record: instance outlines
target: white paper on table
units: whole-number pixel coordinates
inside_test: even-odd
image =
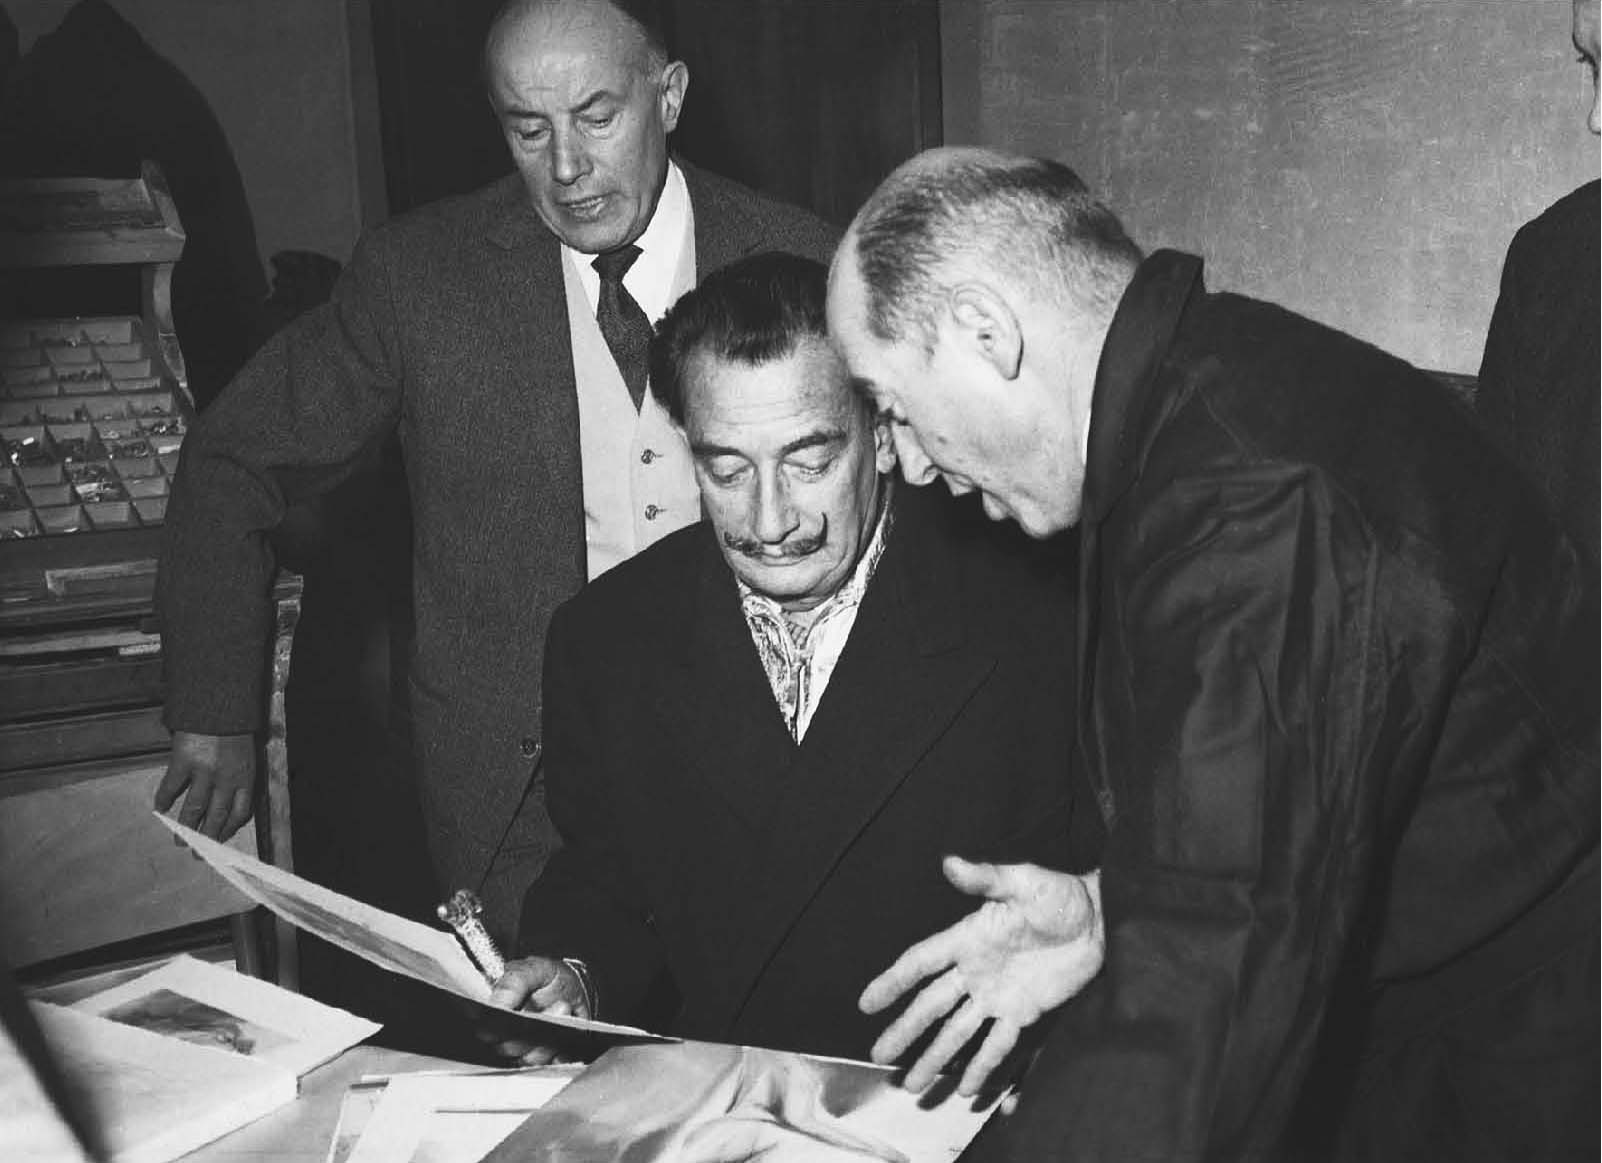
[[[197,1045],[49,1003],[31,1002],[32,1009],[68,1083],[82,1091],[116,1163],[166,1163],[295,1100],[298,1091],[295,1074],[217,1048]]]
[[[684,1160],[760,1157],[765,1160],[855,1160],[864,1163],[949,1163],[960,1155],[1004,1096],[998,1092],[981,1099],[962,1098],[951,1083],[939,1094],[915,1095],[899,1087],[895,1070],[866,1063],[757,1048],[684,1041],[673,1045],[622,1045],[607,1050],[562,1094],[530,1118],[489,1154],[485,1163],[564,1163],[575,1160],[627,1158],[645,1163],[680,1163]]]
[[[426,1073],[391,1076],[354,1147],[342,1163],[476,1163],[579,1074],[581,1067],[549,1067],[528,1071],[461,1074]]]
[[[161,1034],[229,1050],[301,1076],[378,1031],[381,1025],[242,973],[181,954],[151,972],[76,1002],[72,1008]]]
[[[295,926],[386,969],[407,976],[485,1006],[491,989],[452,933],[403,918],[341,894],[213,841],[200,833],[157,812],[156,817],[242,893]],[[499,1010],[531,1023],[667,1043],[675,1040],[632,1027],[561,1015]]]

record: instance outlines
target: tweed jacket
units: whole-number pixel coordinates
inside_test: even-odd
[[[1080,742],[1109,829],[1102,878],[1108,955],[1100,977],[1063,1011],[1005,1128],[1004,1158],[1100,1161],[1288,1158],[1283,1139],[1322,1034],[1338,1034],[1354,1012],[1331,1007],[1347,976],[1365,1004],[1406,982],[1425,982],[1409,1022],[1447,1021],[1450,1005],[1494,991],[1546,959],[1553,935],[1594,939],[1598,788],[1597,606],[1576,545],[1561,534],[1536,493],[1439,384],[1373,347],[1268,304],[1204,290],[1199,259],[1165,250],[1146,259],[1122,299],[1103,350],[1092,407],[1081,544]],[[1565,891],[1588,875],[1590,892]]]
[[[272,340],[205,413],[186,442],[168,520],[159,582],[168,681],[167,726],[206,733],[248,732],[261,725],[273,563],[266,536],[291,504],[316,495],[353,473],[366,451],[398,428],[412,509],[415,642],[408,675],[420,792],[436,873],[450,887],[477,885],[519,805],[531,791],[541,758],[542,653],[548,618],[586,579],[577,402],[558,242],[537,217],[517,174],[476,192],[434,204],[385,223],[362,238],[328,305],[301,317]],[[684,164],[694,217],[697,272],[703,274],[753,251],[778,248],[828,260],[836,232],[816,218]]]
[[[707,523],[677,532],[592,584],[554,616],[547,651],[546,726],[549,803],[565,843],[528,894],[520,935],[524,951],[586,959],[597,981],[603,1018],[646,1022],[682,1036],[862,1058],[889,1019],[858,1013],[855,999],[906,947],[965,916],[975,905],[942,879],[941,857],[1092,864],[1100,822],[1088,798],[1075,796],[1070,766],[1071,604],[1061,577],[1035,562],[1037,548],[940,492],[904,488],[897,494],[894,524],[837,667],[799,746],[785,728],[742,614],[736,584]],[[677,995],[666,1013],[641,1013],[646,998]]]

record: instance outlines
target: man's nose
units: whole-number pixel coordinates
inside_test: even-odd
[[[919,486],[929,483],[936,475],[935,467],[908,426],[898,424],[894,427],[892,434],[902,475],[909,484]]]
[[[797,528],[796,514],[781,477],[776,476],[768,480],[758,482],[757,488],[754,536],[766,545],[779,545]]]
[[[588,172],[590,167],[588,155],[577,134],[568,132],[557,132],[553,139],[551,154],[551,171],[553,180],[560,185],[567,186],[574,184]]]

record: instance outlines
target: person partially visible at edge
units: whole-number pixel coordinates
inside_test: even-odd
[[[1094,875],[1069,876],[1094,864],[1101,824],[1075,773],[1069,729],[1071,600],[1060,569],[1036,545],[946,497],[894,488],[890,428],[854,390],[825,332],[826,268],[792,255],[759,255],[713,274],[669,311],[653,344],[653,382],[689,442],[707,521],[668,537],[586,589],[553,616],[546,656],[546,727],[550,805],[565,843],[528,893],[520,935],[525,956],[511,964],[491,1000],[503,1006],[600,1018],[697,1039],[856,1058],[866,1057],[886,1019],[860,1013],[855,1000],[876,972],[917,937],[961,920],[971,892],[1000,881],[1012,892],[1040,891],[1062,997],[1100,966]],[[981,1049],[986,1073],[1009,1050],[1018,1031],[1001,1029]],[[504,1050],[540,1063],[563,1047],[512,1040]]]
[[[174,733],[171,760],[155,802],[213,837],[227,837],[250,817],[263,718],[273,562],[267,536],[293,502],[325,492],[353,471],[367,449],[399,429],[412,510],[415,639],[407,677],[420,795],[439,887],[480,890],[493,933],[508,938],[525,888],[557,842],[543,806],[541,656],[550,612],[599,573],[700,515],[688,451],[643,379],[649,324],[701,275],[751,252],[778,248],[826,259],[838,234],[822,221],[671,158],[667,146],[687,93],[688,69],[669,55],[650,4],[620,0],[508,0],[494,19],[484,49],[484,76],[517,172],[479,191],[423,207],[365,233],[327,306],[306,313],[269,342],[203,416],[186,442],[168,519],[159,586],[169,688],[165,719]]]
[[[1102,972],[1063,1006],[1022,1086],[1018,1108],[971,1149],[975,1159],[1068,1160],[1597,1158],[1598,615],[1581,548],[1561,530],[1535,489],[1434,379],[1373,347],[1273,305],[1205,289],[1202,259],[1165,249],[1146,256],[1065,165],[965,149],[919,155],[890,176],[859,212],[833,263],[828,322],[853,375],[890,421],[903,477],[981,494],[986,511],[1037,536],[1080,527],[1077,740],[1108,831],[1099,875],[1106,955]],[[863,992],[866,1011],[911,999],[873,1051],[890,1061],[958,1004],[969,1020],[1027,1013],[1037,983],[1005,959],[979,914],[1029,910],[1025,898],[996,902],[914,946]],[[917,1061],[907,1081],[920,1086],[944,1060],[935,1052]]]
[[[1601,182],[1593,180],[1576,189],[1519,229],[1506,253],[1497,302],[1486,339],[1475,397],[1477,410],[1511,456],[1533,476],[1568,528],[1597,565],[1602,514],[1602,439],[1602,375],[1599,274],[1602,267]],[[1587,123],[1592,135],[1602,134],[1597,82],[1599,0],[1573,0],[1572,42],[1590,76],[1592,98]]]

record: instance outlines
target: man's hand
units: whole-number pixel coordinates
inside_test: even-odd
[[[504,973],[495,984],[489,999],[489,1005],[509,1009],[569,1016],[587,1019],[591,1016],[582,984],[576,972],[561,960],[535,956],[509,962]],[[525,1066],[542,1066],[557,1060],[561,1048],[552,1044],[536,1044],[521,1038],[499,1039],[497,1032],[490,1030],[481,1034],[504,1059],[515,1060]]]
[[[218,841],[225,841],[251,818],[256,780],[256,741],[253,734],[216,736],[174,731],[168,769],[156,791],[154,801],[156,809],[165,813],[184,789],[188,789],[178,816],[178,821]]]
[[[966,1068],[958,1088],[961,1095],[974,1095],[1015,1044],[1023,1029],[1078,993],[1101,968],[1105,945],[1097,871],[1082,877],[1029,864],[999,865],[972,863],[948,856],[942,866],[947,879],[962,892],[985,897],[987,901],[962,921],[913,946],[865,989],[858,1004],[865,1013],[880,1012],[931,976],[908,1007],[874,1044],[871,1058],[882,1065],[896,1060],[930,1028],[945,1019],[942,1028],[906,1076],[905,1088],[921,1092],[989,1019],[994,1024]]]

